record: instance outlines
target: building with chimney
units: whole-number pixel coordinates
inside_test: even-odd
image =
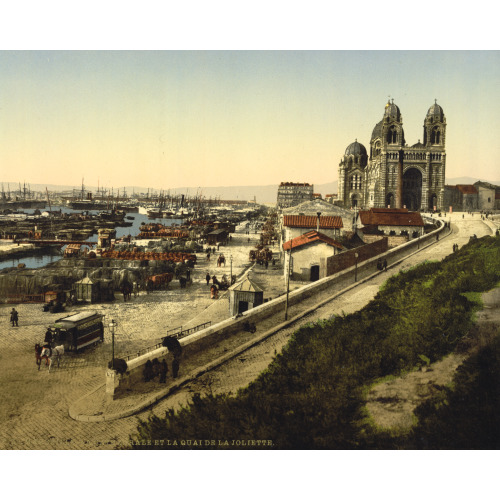
[[[347,147],[339,165],[338,196],[338,203],[345,208],[406,208],[413,211],[417,210],[426,211],[434,209],[440,210],[444,209],[444,191],[446,160],[445,140],[446,136],[446,119],[442,108],[435,102],[429,109],[424,119],[422,140],[409,147],[406,142],[402,115],[398,106],[393,101],[386,104],[382,120],[375,125],[371,136],[369,153],[363,144],[356,140]]]

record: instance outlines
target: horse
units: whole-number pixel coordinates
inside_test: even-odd
[[[127,282],[122,285],[121,290],[125,303],[128,299],[130,301],[133,289],[133,285]]]
[[[40,369],[41,362],[44,357],[46,359],[46,363],[49,367],[49,373],[53,362],[52,358],[55,357],[57,360],[58,367],[59,367],[60,361],[64,353],[64,346],[60,345],[53,348],[47,345],[42,347],[38,344],[36,344],[35,349],[37,359],[38,369],[39,371]]]

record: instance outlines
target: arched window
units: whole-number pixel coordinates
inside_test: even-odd
[[[355,174],[351,176],[350,181],[350,189],[353,190],[361,190],[362,188],[362,186],[361,175]]]
[[[431,144],[440,144],[440,130],[437,126],[433,128],[431,134]]]
[[[387,141],[389,144],[393,144],[397,143],[397,130],[395,126],[391,126],[388,131],[387,136]]]

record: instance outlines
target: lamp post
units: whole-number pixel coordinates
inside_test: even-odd
[[[117,325],[116,321],[113,319],[112,319],[110,324],[109,325],[111,331],[112,339],[112,368],[114,371],[114,360],[115,359],[114,352],[114,343],[115,329]]]
[[[288,318],[288,313],[289,293],[290,274],[291,268],[291,261],[292,253],[293,239],[291,239],[290,242],[290,247],[289,258],[287,276],[287,288],[286,293],[285,314],[285,318],[284,316],[285,322]]]
[[[357,252],[354,254],[355,258],[355,282],[357,282],[357,266],[359,255]]]

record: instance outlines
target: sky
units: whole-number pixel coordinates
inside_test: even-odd
[[[465,51],[309,50],[21,50],[0,50],[0,180],[5,183],[80,185],[112,187],[141,186],[162,189],[188,187],[278,184],[283,181],[323,184],[338,180],[338,164],[348,145],[356,140],[368,148],[372,130],[382,118],[389,97],[401,110],[406,141],[410,146],[423,138],[423,121],[435,98],[446,114],[447,178],[469,176],[494,181],[500,180],[498,161],[500,52],[484,50]]]

